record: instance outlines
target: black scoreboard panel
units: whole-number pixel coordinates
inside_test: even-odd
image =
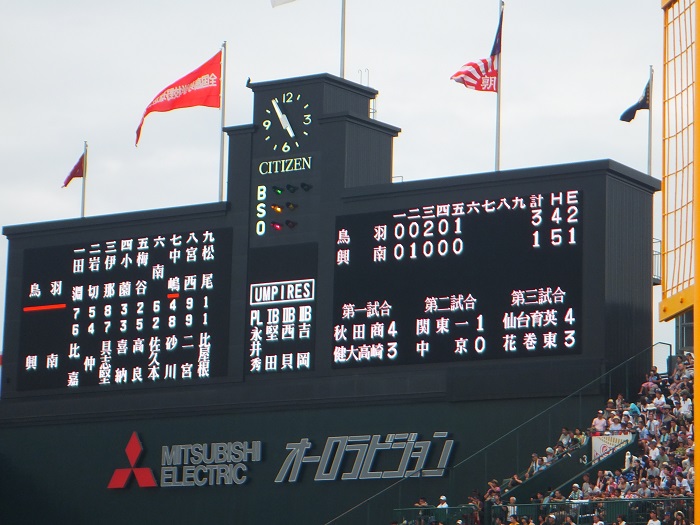
[[[564,191],[515,195],[497,193],[486,199],[432,202],[416,207],[338,217],[336,222],[334,298],[333,303],[333,364],[334,368],[467,361],[498,358],[549,357],[582,353],[582,313],[583,193],[575,188]]]
[[[16,387],[20,391],[55,389],[79,392],[95,388],[120,390],[146,386],[170,386],[205,382],[227,375],[231,260],[231,232],[226,229],[188,229],[163,230],[148,236],[141,231],[118,229],[108,238],[82,236],[83,240],[69,244],[25,250],[23,258],[18,369]]]
[[[475,385],[488,382],[495,365],[503,382],[498,395],[515,393],[520,373],[540,374],[548,367],[569,371],[547,384],[547,389],[570,389],[569,372],[591,380],[611,353],[623,356],[645,336],[643,319],[636,331],[625,330],[615,312],[636,311],[614,287],[624,279],[646,277],[648,243],[635,237],[630,216],[610,226],[608,203],[649,200],[650,193],[635,172],[617,174],[607,163],[460,177],[347,190],[339,195],[319,178],[314,189],[320,204],[312,231],[265,230],[266,246],[255,232],[256,217],[244,206],[210,205],[192,206],[184,216],[176,209],[45,225],[10,227],[10,274],[19,277],[8,285],[3,399],[61,394],[64,398],[149,390],[148,397],[132,396],[133,403],[220,402],[277,406],[281,403],[356,399],[371,391],[395,400],[407,394],[471,397]]]

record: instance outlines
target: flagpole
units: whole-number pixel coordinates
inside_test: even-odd
[[[227,43],[225,40],[222,45],[221,95],[220,109],[221,117],[220,155],[219,178],[219,202],[223,202],[224,198],[224,155],[225,135],[224,131],[225,123],[225,110],[226,76],[226,47]]]
[[[501,84],[500,80],[501,70],[501,61],[499,55],[498,59],[499,61],[498,80],[497,95],[496,118],[496,128],[495,151],[495,171],[500,171],[500,136],[501,120],[500,116],[501,110]]]
[[[81,210],[81,218],[85,218],[86,187],[87,171],[87,151],[88,147],[87,145],[87,141],[84,142],[83,165],[82,187]]]
[[[498,63],[497,91],[496,92],[497,97],[496,116],[496,128],[495,151],[495,171],[500,171],[500,151],[501,129],[501,93],[502,61],[502,46],[501,51],[497,57]],[[500,22],[504,7],[504,1],[500,0],[499,17],[499,24]]]
[[[341,32],[340,55],[340,77],[344,79],[345,71],[345,37],[346,15],[346,0],[342,0],[341,9]]]
[[[651,176],[652,174],[652,111],[653,89],[653,67],[651,64],[649,67],[649,105],[648,128],[648,175]]]

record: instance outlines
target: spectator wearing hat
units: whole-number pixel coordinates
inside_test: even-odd
[[[569,495],[567,499],[570,500],[583,500],[584,498],[584,494],[581,488],[578,483],[574,483],[572,486],[572,490]]]
[[[597,416],[592,420],[591,427],[592,431],[599,433],[603,433],[607,428],[608,424],[606,419],[602,410],[599,410]]]
[[[490,501],[500,496],[500,487],[497,480],[494,479],[488,482],[489,487],[486,492],[484,496],[484,501]]]
[[[614,415],[613,415],[611,419],[611,423],[609,424],[608,429],[612,434],[621,434],[623,429],[623,426],[622,426],[620,417],[616,414]]]
[[[687,521],[683,512],[682,511],[678,511],[674,514],[674,518],[673,525],[688,525],[688,521]]]
[[[670,428],[672,424],[677,422],[677,417],[672,411],[672,406],[667,403],[663,407],[661,414],[661,421],[662,427]]]
[[[555,457],[555,452],[553,448],[551,447],[547,447],[546,451],[545,449],[546,454],[544,458],[544,463],[548,464],[554,461]]]
[[[444,508],[449,506],[447,502],[447,500],[446,496],[442,495],[443,496],[440,496],[438,504],[435,506],[438,508]]]
[[[616,411],[616,408],[615,403],[613,399],[608,399],[606,403],[606,405],[604,409],[604,416],[607,420],[611,417],[612,413]]]

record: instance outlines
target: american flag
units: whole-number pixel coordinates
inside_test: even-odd
[[[464,64],[450,79],[463,84],[465,87],[479,91],[498,92],[498,66],[501,50],[501,39],[503,15],[503,9],[501,9],[500,17],[496,35],[490,56],[486,58]]]

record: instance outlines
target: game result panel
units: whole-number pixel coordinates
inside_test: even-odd
[[[582,351],[582,262],[583,194],[576,188],[561,191],[521,195],[494,195],[489,198],[435,201],[417,207],[337,217],[335,235],[335,268],[333,318],[333,366],[337,368],[444,362],[535,356],[559,356]]]

